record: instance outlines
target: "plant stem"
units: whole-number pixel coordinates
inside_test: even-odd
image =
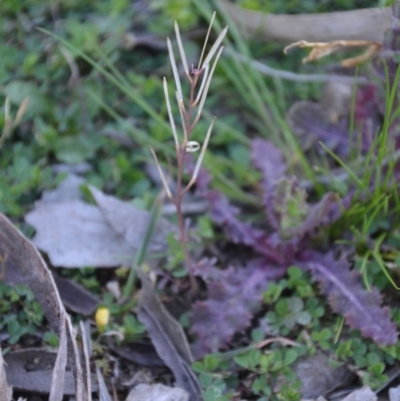
[[[173,202],[175,206],[178,219],[179,233],[185,260],[186,266],[190,279],[192,290],[196,291],[197,287],[197,283],[193,275],[191,260],[187,245],[187,239],[184,218],[182,211],[182,200],[185,192],[182,186],[182,179],[187,149],[187,144],[194,127],[191,123],[193,111],[194,111],[195,89],[198,79],[199,73],[200,72],[196,71],[191,82],[189,106],[188,110],[182,109],[184,120],[186,135],[181,146],[177,150],[178,171],[177,172],[177,193]]]

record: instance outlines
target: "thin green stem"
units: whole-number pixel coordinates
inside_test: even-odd
[[[148,248],[154,233],[156,225],[160,215],[161,211],[162,198],[164,197],[160,194],[155,200],[153,204],[151,209],[149,218],[144,235],[141,245],[136,254],[132,265],[130,270],[128,278],[123,289],[123,298],[128,299],[132,294],[133,287],[136,279],[136,270],[143,262]]]

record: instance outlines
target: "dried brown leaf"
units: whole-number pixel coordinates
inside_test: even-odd
[[[139,298],[139,319],[145,326],[160,357],[171,370],[174,374],[177,386],[187,391],[190,397],[190,401],[197,401],[201,400],[201,390],[197,378],[191,368],[192,358],[191,352],[184,333],[181,327],[178,323],[166,310],[157,297],[151,283],[142,271],[138,270],[138,274],[142,283],[142,287]]]
[[[305,63],[318,60],[342,49],[357,47],[364,47],[366,48],[365,52],[358,56],[346,59],[341,61],[341,65],[344,67],[353,67],[366,61],[367,61],[379,53],[382,48],[382,43],[378,42],[362,40],[340,40],[329,42],[308,42],[304,40],[301,40],[284,47],[284,53],[295,47],[304,48],[310,48],[312,49],[308,56],[301,61]]]

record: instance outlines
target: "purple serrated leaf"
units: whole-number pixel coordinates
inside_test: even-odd
[[[227,198],[218,191],[214,190],[209,190],[206,197],[210,204],[211,208],[211,217],[214,222],[226,228],[228,234],[234,243],[238,243],[250,246],[252,246],[257,242],[265,235],[262,230],[258,230],[241,221],[236,217],[239,213],[240,210],[230,204]]]
[[[320,286],[321,292],[327,296],[333,311],[343,315],[350,327],[360,330],[363,336],[371,338],[376,342],[383,345],[391,345],[396,343],[398,335],[395,324],[390,319],[389,309],[380,307],[380,298],[377,292],[368,292],[362,285],[359,279],[359,274],[354,271],[350,271],[348,262],[341,260],[335,260],[332,254],[322,254],[311,251],[307,251],[302,254],[296,264],[310,272],[313,278],[319,282]]]
[[[196,335],[196,340],[193,346],[193,352],[198,358],[208,352],[214,352],[228,345],[233,335],[246,329],[250,324],[251,318],[261,305],[263,291],[265,290],[269,281],[281,277],[286,269],[278,268],[269,264],[263,259],[251,260],[245,267],[230,267],[224,270],[218,269],[210,264],[203,266],[201,274],[208,287],[208,295],[206,301],[200,301],[194,304],[191,317],[192,324],[191,329],[192,333]]]
[[[283,177],[287,166],[284,160],[282,152],[270,142],[266,140],[257,138],[251,142],[251,157],[253,162],[257,169],[261,171],[263,175],[262,185],[265,192],[268,192],[271,186],[278,180]]]

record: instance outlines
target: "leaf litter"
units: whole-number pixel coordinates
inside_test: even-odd
[[[52,275],[41,256],[32,243],[23,236],[4,215],[0,214],[0,252],[3,275],[2,279],[10,285],[23,284],[28,286],[41,306],[52,330],[60,336],[61,342],[55,373],[53,377],[54,383],[54,388],[63,388],[65,370],[61,369],[65,360],[65,336],[67,337],[68,347],[68,353],[74,377],[75,398],[79,401],[87,400],[87,391],[82,380],[82,370],[79,353],[74,332],[71,321],[64,308]],[[58,392],[53,391],[55,399],[60,396]]]
[[[30,241],[23,237],[5,217],[0,214],[0,252],[5,281],[10,284],[24,283],[28,285],[43,308],[51,326],[60,336],[60,345],[57,354],[39,349],[10,352],[6,355],[8,380],[17,388],[23,390],[50,393],[50,401],[60,401],[65,394],[74,394],[77,400],[91,400],[88,392],[97,389],[92,384],[89,362],[91,345],[87,324],[81,323],[81,333],[83,341],[83,364],[80,358],[71,321],[66,313],[53,278],[40,255]],[[148,328],[149,333],[161,357],[174,373],[178,385],[187,390],[191,400],[201,400],[200,387],[190,365],[192,361],[191,353],[179,324],[172,319],[157,299],[147,278],[140,274],[143,287],[140,299],[140,318]],[[100,372],[97,367],[100,396],[102,400],[110,399]],[[67,347],[71,348],[69,352],[73,375],[67,368]]]
[[[37,230],[32,242],[41,250],[47,253],[53,266],[71,268],[90,266],[97,267],[114,267],[120,265],[129,265],[132,261],[141,242],[145,228],[150,216],[149,212],[136,208],[128,202],[121,201],[114,197],[106,195],[93,187],[88,187],[98,206],[91,205],[75,198],[79,192],[73,190],[74,186],[81,186],[81,180],[75,180],[69,188],[68,192],[61,192],[68,195],[67,199],[61,199],[57,196],[47,194],[43,200],[36,203],[34,209],[25,216],[25,220]],[[174,231],[174,226],[162,220],[156,234],[149,248],[150,252],[157,252],[166,249],[167,243],[166,238],[168,233]]]

